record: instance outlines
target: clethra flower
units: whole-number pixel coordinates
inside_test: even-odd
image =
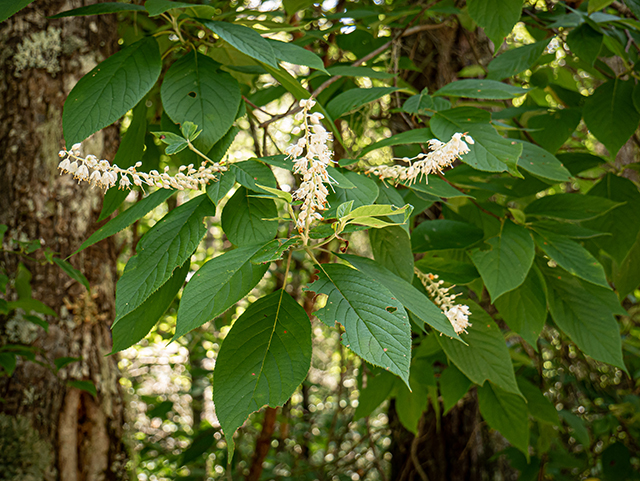
[[[393,159],[402,161],[409,163],[409,166],[394,165],[390,166],[385,165],[373,167],[367,170],[366,173],[372,173],[382,179],[388,179],[395,183],[402,182],[414,183],[418,178],[426,177],[428,183],[428,175],[437,172],[442,173],[444,169],[451,166],[454,161],[470,151],[468,144],[474,145],[474,141],[472,137],[465,133],[455,133],[449,142],[444,143],[436,139],[429,140],[428,145],[431,150],[428,154],[421,153],[417,156],[413,158]]]
[[[413,270],[421,282],[436,305],[441,309],[452,325],[457,334],[468,333],[466,328],[472,326],[468,319],[471,314],[469,307],[465,305],[455,303],[455,299],[461,294],[449,294],[449,291],[455,286],[443,287],[444,281],[438,280],[438,276],[433,274],[425,274],[416,268]]]
[[[138,162],[132,167],[123,169],[105,160],[99,160],[94,155],[81,156],[81,143],[73,145],[69,151],[61,150],[58,155],[61,159],[58,168],[63,173],[70,173],[79,181],[86,181],[105,190],[118,185],[120,189],[131,189],[132,185],[140,186],[145,185],[168,189],[173,188],[180,190],[190,189],[199,190],[201,186],[211,181],[216,181],[216,172],[226,171],[226,167],[216,163],[209,165],[204,161],[197,170],[193,164],[186,166],[181,166],[178,173],[172,177],[168,172],[170,167],[165,167],[164,173],[161,174],[154,170],[148,173],[138,172],[137,168],[141,167],[142,163]]]
[[[304,123],[294,129],[293,134],[304,131],[304,136],[286,150],[289,158],[293,159],[294,165],[294,172],[302,175],[302,182],[297,190],[293,193],[293,197],[303,201],[297,220],[297,228],[300,233],[307,233],[313,221],[323,219],[320,212],[326,208],[328,191],[324,183],[336,183],[329,175],[326,170],[332,161],[332,153],[327,144],[331,139],[331,133],[327,132],[321,123],[324,116],[320,113],[308,113],[315,104],[314,99],[300,100],[300,107],[304,110],[295,115],[295,119]]]

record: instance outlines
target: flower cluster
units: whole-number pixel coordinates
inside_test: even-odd
[[[293,197],[303,201],[297,220],[297,228],[300,233],[307,232],[312,222],[323,218],[320,212],[326,208],[328,191],[324,183],[336,183],[327,173],[327,168],[332,161],[332,153],[327,144],[331,139],[331,134],[322,126],[321,121],[324,117],[321,113],[308,113],[315,104],[314,99],[300,100],[300,106],[303,110],[296,115],[295,119],[304,123],[292,131],[295,136],[304,130],[304,136],[286,150],[288,157],[294,160],[294,172],[302,175],[302,182],[299,188],[294,192]]]
[[[466,329],[472,325],[467,319],[471,313],[468,306],[460,304],[456,304],[455,299],[461,294],[448,294],[453,286],[447,288],[443,287],[444,281],[438,280],[438,276],[433,274],[425,274],[416,268],[415,273],[423,284],[427,292],[434,302],[444,313],[451,323],[454,329],[457,334],[468,333]]]
[[[178,172],[172,177],[168,172],[170,167],[166,166],[163,173],[153,170],[148,173],[136,171],[143,164],[139,161],[134,166],[124,169],[112,164],[107,160],[100,160],[94,155],[81,156],[81,144],[77,143],[72,146],[71,150],[62,150],[58,153],[61,160],[58,166],[62,173],[69,173],[80,182],[85,181],[106,190],[118,184],[120,189],[130,189],[133,185],[140,186],[145,185],[163,188],[174,188],[180,190],[191,189],[196,190],[210,181],[216,181],[215,173],[226,170],[224,166],[214,163],[208,167],[206,161],[196,170],[192,164],[185,166],[180,166]]]
[[[410,164],[408,166],[395,165],[391,166],[384,165],[370,168],[366,173],[372,173],[376,175],[381,179],[391,179],[394,183],[403,182],[414,183],[416,179],[424,177],[436,172],[442,173],[443,169],[451,166],[456,159],[470,151],[468,144],[474,144],[472,137],[465,133],[455,133],[449,142],[444,143],[436,139],[429,140],[428,145],[431,150],[428,154],[422,153],[413,158],[394,159],[394,160],[401,160]],[[417,159],[416,163],[410,163]]]

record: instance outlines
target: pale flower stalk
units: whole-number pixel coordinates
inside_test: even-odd
[[[414,271],[436,305],[441,309],[452,325],[456,334],[467,333],[467,328],[472,326],[468,319],[471,314],[469,307],[465,305],[455,303],[456,298],[461,294],[449,294],[449,291],[455,286],[443,287],[444,281],[438,280],[438,276],[430,273],[425,274],[416,268]]]
[[[328,192],[325,184],[336,183],[328,174],[327,168],[332,162],[332,152],[327,145],[331,138],[331,133],[327,132],[320,121],[325,117],[320,113],[309,113],[315,104],[314,99],[300,100],[300,106],[303,110],[295,116],[296,120],[303,121],[303,124],[292,131],[295,136],[304,130],[304,135],[294,144],[287,148],[288,158],[292,158],[294,163],[294,172],[302,176],[302,182],[297,190],[293,194],[294,198],[303,201],[298,216],[296,224],[298,230],[306,244],[310,227],[314,221],[323,219],[321,212],[326,209]]]
[[[107,160],[100,160],[94,155],[81,156],[81,144],[77,143],[72,146],[71,150],[62,150],[58,153],[61,160],[57,168],[63,173],[69,173],[80,182],[84,181],[106,190],[117,185],[122,189],[131,189],[133,185],[140,187],[144,185],[168,189],[172,188],[180,190],[197,190],[211,181],[215,181],[217,172],[223,171],[227,168],[217,163],[207,165],[206,160],[197,170],[193,164],[180,166],[177,173],[173,175],[169,175],[169,166],[165,167],[163,173],[153,170],[148,173],[136,171],[143,163],[137,162],[134,166],[124,169],[112,164]]]
[[[385,165],[373,167],[367,170],[366,173],[372,173],[376,175],[381,179],[387,179],[396,184],[400,182],[412,184],[419,178],[425,177],[428,184],[428,175],[435,173],[443,173],[443,170],[451,166],[454,161],[470,151],[468,144],[474,145],[474,141],[472,137],[465,133],[455,133],[449,142],[445,143],[435,139],[429,140],[428,144],[431,151],[428,153],[421,153],[415,157],[411,158],[393,159],[402,161],[409,163],[409,166],[395,165],[391,166]]]

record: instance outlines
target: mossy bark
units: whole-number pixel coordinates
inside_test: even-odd
[[[58,152],[64,145],[61,119],[64,100],[77,80],[99,62],[117,51],[117,20],[114,15],[95,16],[48,20],[47,16],[98,1],[66,0],[38,0],[0,25],[0,223],[8,226],[3,247],[8,248],[8,239],[37,239],[65,259],[94,231],[101,206],[102,192],[57,174]],[[11,277],[21,261],[31,273],[32,296],[53,309],[58,317],[47,316],[48,332],[38,327],[28,342],[39,350],[36,360],[50,367],[56,358],[71,357],[81,359],[58,371],[20,358],[13,376],[0,377],[0,412],[7,416],[26,418],[51,450],[51,460],[41,479],[69,481],[118,480],[128,478],[126,471],[127,454],[123,440],[124,404],[115,357],[106,355],[111,351],[110,324],[113,318],[117,252],[113,241],[107,240],[69,259],[71,263],[85,274],[91,285],[91,293],[63,273],[57,265],[33,262],[9,253],[0,253],[0,262]],[[104,158],[113,158],[118,145],[118,129],[112,126],[85,142],[87,150]],[[72,380],[91,381],[96,385],[97,396],[70,386]],[[8,318],[0,316],[0,344],[8,343]],[[10,287],[6,293],[7,300],[15,300],[16,294]],[[24,54],[27,39],[29,52]],[[39,452],[31,452],[35,460]]]

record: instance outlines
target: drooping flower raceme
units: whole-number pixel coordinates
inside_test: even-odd
[[[425,274],[416,268],[414,271],[433,300],[436,305],[440,308],[451,323],[454,329],[457,334],[467,333],[467,327],[471,327],[471,323],[468,321],[468,317],[471,313],[469,307],[465,305],[455,303],[455,299],[461,294],[448,294],[453,286],[447,288],[443,287],[444,281],[438,280],[438,276],[430,273]]]
[[[441,173],[446,168],[451,166],[456,159],[470,151],[468,144],[474,145],[474,141],[472,137],[465,133],[455,133],[449,142],[444,143],[436,139],[429,140],[428,144],[431,151],[428,153],[421,153],[413,158],[393,159],[402,161],[409,163],[409,166],[395,165],[391,166],[385,165],[369,168],[366,173],[372,173],[376,175],[381,179],[388,179],[395,183],[404,182],[413,183],[419,178],[426,177],[428,182],[428,175],[437,172]]]
[[[216,163],[203,162],[201,166],[196,170],[192,164],[185,166],[180,166],[177,173],[173,176],[169,174],[169,166],[165,167],[163,174],[153,170],[148,173],[136,171],[143,164],[139,161],[134,166],[124,169],[112,164],[107,160],[99,160],[93,155],[81,156],[81,144],[77,143],[72,146],[71,150],[62,150],[58,153],[61,160],[58,166],[62,173],[72,174],[79,182],[84,181],[106,190],[117,185],[122,189],[131,189],[132,185],[139,186],[145,185],[163,188],[174,188],[180,190],[190,189],[197,190],[208,182],[216,179],[215,173],[226,170],[226,167]]]
[[[300,106],[303,110],[296,115],[295,119],[303,122],[301,126],[294,129],[292,133],[296,135],[303,131],[304,135],[286,150],[288,157],[293,159],[294,165],[294,172],[302,175],[302,182],[297,190],[293,194],[294,198],[303,201],[296,223],[299,232],[306,236],[312,222],[323,218],[320,212],[326,208],[328,192],[325,183],[335,183],[327,173],[327,168],[332,161],[332,152],[327,145],[331,138],[331,133],[327,132],[321,123],[323,117],[322,113],[309,113],[315,104],[314,99],[300,100]]]

